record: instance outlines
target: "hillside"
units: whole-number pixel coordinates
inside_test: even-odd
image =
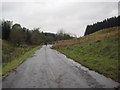
[[[68,56],[68,57],[73,59],[77,62],[89,68],[90,69],[94,70],[102,74],[115,80],[120,82],[119,75],[120,77],[120,67],[118,70],[118,45],[118,41],[120,38],[118,35],[120,35],[120,32],[118,32],[118,27],[111,27],[113,28],[104,29],[86,36],[78,38],[78,39],[65,40],[56,42],[53,46],[53,48]],[[119,74],[118,72],[119,70]]]
[[[88,35],[100,30],[107,28],[120,26],[120,21],[119,23],[120,17],[119,15],[118,17],[116,17],[108,18],[100,22],[95,23],[92,25],[87,25],[85,32],[84,36],[85,35]]]

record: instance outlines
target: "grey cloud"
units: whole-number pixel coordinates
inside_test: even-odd
[[[71,33],[76,34],[79,36],[83,35],[86,27],[88,24],[92,24],[98,21],[100,21],[104,19],[109,17],[116,16],[118,11],[117,2],[64,2],[60,2],[56,0],[52,0],[55,2],[44,2],[44,0],[40,0],[42,1],[38,3],[31,3],[26,2],[18,3],[19,2],[13,3],[4,3],[3,5],[3,9],[2,14],[3,12],[3,18],[7,19],[12,20],[15,22],[19,23],[28,28],[41,27],[41,30],[46,31],[53,32],[57,32],[57,30],[61,28],[65,29],[66,32],[70,32]]]

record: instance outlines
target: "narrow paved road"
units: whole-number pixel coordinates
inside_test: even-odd
[[[39,50],[36,51],[33,57],[29,58],[22,64],[13,72],[9,75],[3,80],[3,88],[88,88],[101,87],[105,87],[105,85],[104,83],[100,83],[97,79],[93,78],[93,76],[85,70],[83,68],[79,68],[72,62],[66,57],[62,54],[52,49],[50,49],[50,45],[46,46],[44,46]],[[112,80],[112,84],[109,86],[114,85],[115,85],[119,84],[113,81]],[[108,81],[109,83],[109,80]]]

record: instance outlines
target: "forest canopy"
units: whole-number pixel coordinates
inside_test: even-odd
[[[100,22],[95,23],[92,25],[88,25],[86,28],[85,34],[83,35],[87,35],[95,32],[103,29],[117,26],[120,26],[120,21],[119,23],[120,19],[120,16],[116,17],[114,17],[106,19]]]

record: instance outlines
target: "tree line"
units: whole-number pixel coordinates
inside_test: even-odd
[[[66,33],[65,33],[61,30],[59,30],[56,34],[52,33],[48,33],[41,31],[40,32],[40,28],[35,28],[32,30],[30,30],[24,27],[20,27],[22,26],[19,24],[14,24],[13,26],[13,21],[7,21],[3,20],[1,25],[3,26],[1,26],[2,28],[2,40],[7,40],[17,45],[24,44],[36,44],[34,45],[42,44],[53,43],[54,41],[63,40],[72,39],[73,37]]]
[[[120,19],[120,16],[116,17],[108,18],[100,22],[95,23],[92,25],[88,25],[87,27],[84,35],[87,35],[95,32],[103,29],[117,26],[120,26],[120,21],[119,23]]]

